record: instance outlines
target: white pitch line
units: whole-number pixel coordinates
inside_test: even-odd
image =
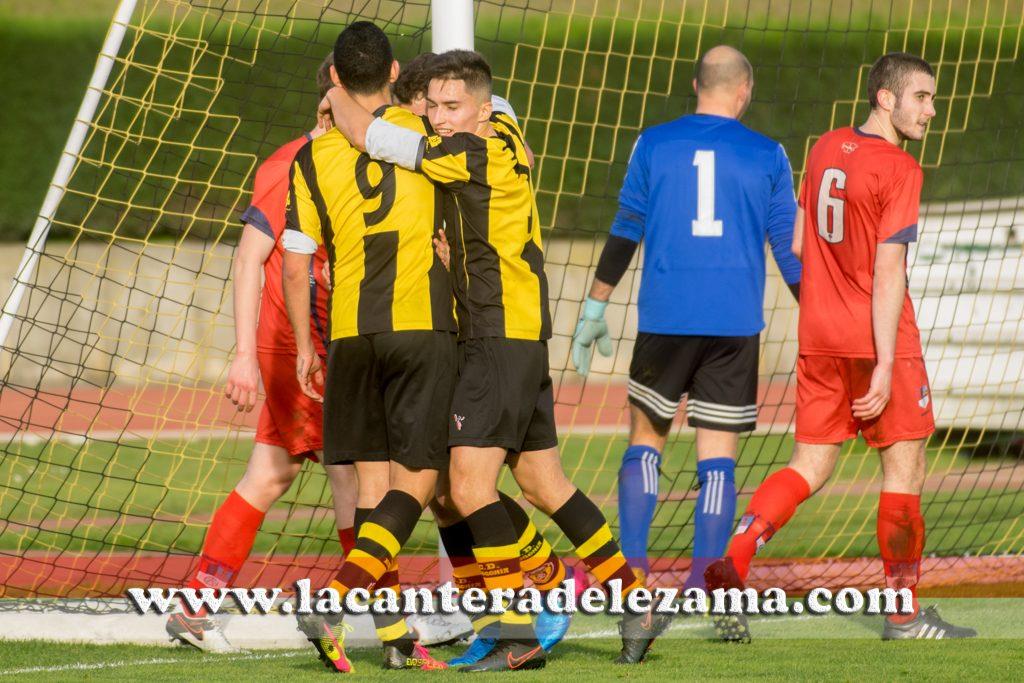
[[[17,669],[0,670],[0,676],[71,671],[110,669],[131,666],[137,666],[196,663],[194,658],[182,659],[154,658],[152,659],[135,661],[125,660],[87,664],[73,664],[45,667],[33,667]],[[249,661],[296,657],[310,654],[305,651],[264,654],[253,654],[233,656],[227,655],[218,657],[216,661]]]
[[[713,628],[710,621],[696,620],[697,615],[692,615],[695,620],[672,624],[663,632],[662,636],[670,632],[691,630],[699,628]],[[570,634],[566,636],[566,640],[607,638],[620,635],[618,629],[606,629],[578,634]],[[787,616],[783,617],[775,616],[771,617],[751,618],[747,620],[749,624],[762,623],[770,621],[777,624],[780,620],[795,621],[813,619],[816,615]],[[676,618],[686,618],[680,615]]]

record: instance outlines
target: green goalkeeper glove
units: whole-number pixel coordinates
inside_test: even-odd
[[[608,357],[612,355],[613,348],[604,314],[608,302],[596,300],[588,297],[585,303],[582,316],[575,331],[572,342],[572,360],[576,370],[579,375],[586,377],[589,371],[592,355],[590,347],[596,340],[598,352],[603,356]]]

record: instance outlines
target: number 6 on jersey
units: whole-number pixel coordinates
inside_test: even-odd
[[[822,175],[817,206],[817,223],[819,235],[828,242],[834,244],[842,242],[844,238],[844,200],[831,194],[834,183],[836,189],[845,190],[847,176],[844,170],[833,168],[826,168]],[[829,224],[829,211],[831,207],[831,228]]]

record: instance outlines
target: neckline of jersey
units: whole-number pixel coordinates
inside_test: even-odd
[[[853,132],[857,135],[862,137],[877,138],[875,139],[885,140],[885,138],[881,136],[876,134],[872,134],[864,132],[858,127],[852,127]]]
[[[689,116],[696,117],[703,117],[710,120],[715,121],[713,120],[728,122],[737,122],[739,121],[735,118],[714,114],[704,113],[699,113],[695,112]]]

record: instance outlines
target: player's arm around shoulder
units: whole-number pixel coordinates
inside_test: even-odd
[[[422,118],[400,107],[393,106],[387,108],[383,114],[373,120],[367,129],[365,151],[374,159],[394,164],[408,170],[417,171],[427,143],[427,130]]]

